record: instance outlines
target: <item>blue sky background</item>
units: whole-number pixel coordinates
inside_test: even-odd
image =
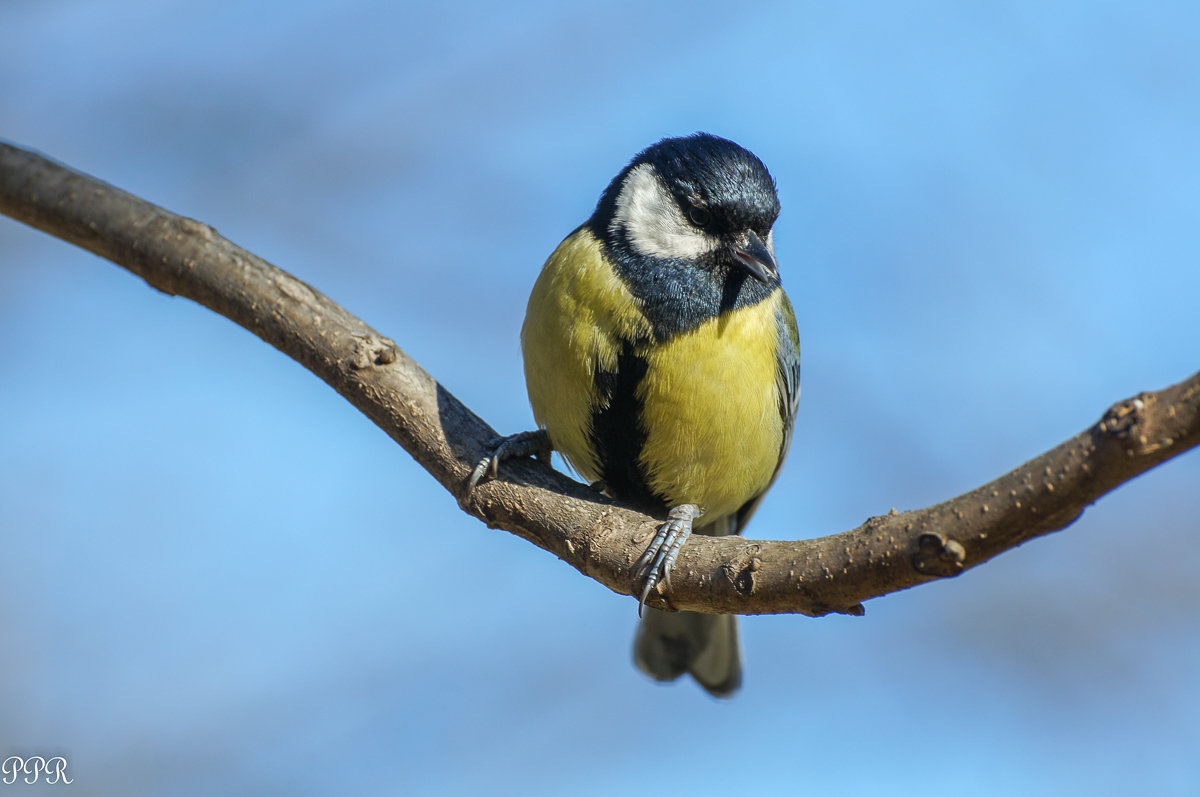
[[[738,140],[768,163],[781,188],[777,249],[802,336],[805,382],[793,453],[749,533],[785,539],[843,531],[891,508],[914,509],[975,487],[1087,427],[1114,401],[1184,379],[1200,367],[1200,7],[1187,3],[533,3],[237,2],[6,0],[0,4],[0,134],[198,220],[316,286],[394,339],[466,403],[504,433],[530,427],[517,338],[526,298],[544,256],[590,212],[603,186],[636,151],[663,136],[706,130]],[[1195,795],[1200,787],[1200,520],[1200,455],[1191,452],[1103,498],[1069,531],[1032,542],[964,576],[869,602],[866,617],[744,619],[745,689],[734,701],[715,702],[690,683],[650,684],[628,662],[636,606],[524,542],[472,520],[401,449],[301,367],[209,310],[159,294],[123,270],[4,218],[0,222],[0,754],[66,753],[77,794],[618,794],[647,787],[666,793]]]

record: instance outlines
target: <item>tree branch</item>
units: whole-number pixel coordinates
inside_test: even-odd
[[[658,521],[622,506],[533,461],[505,462],[500,478],[465,496],[465,479],[496,434],[389,340],[311,287],[220,236],[212,227],[180,216],[26,150],[0,143],[0,212],[115,262],[164,293],[188,297],[245,327],[322,378],[400,444],[474,516],[538,545],[620,594],[635,594],[633,565],[652,535]],[[856,529],[817,539],[784,542],[692,536],[673,570],[670,605],[679,609],[727,613],[862,613],[861,601],[967,570],[1027,540],[1066,527],[1104,493],[1200,442],[1200,377],[1199,373],[1179,384],[1117,403],[1092,427],[1024,465],[975,490],[929,508],[872,518]],[[650,605],[667,605],[659,594]]]

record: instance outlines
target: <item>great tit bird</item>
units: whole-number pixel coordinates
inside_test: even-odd
[[[800,387],[799,341],[793,310],[783,290],[774,254],[772,228],[780,209],[773,178],[758,157],[729,140],[702,133],[659,141],[636,156],[607,186],[591,217],[552,252],[533,288],[521,335],[527,390],[539,431],[507,437],[472,473],[471,488],[506,457],[557,450],[584,479],[598,484],[608,495],[667,519],[640,561],[644,598],[661,582],[669,589],[669,573],[680,547],[691,532],[713,535],[740,534],[778,473],[789,446]],[[658,681],[674,680],[687,671],[714,696],[730,695],[741,683],[741,667],[735,617],[646,609],[634,642],[636,666]]]

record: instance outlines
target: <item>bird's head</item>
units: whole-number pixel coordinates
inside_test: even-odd
[[[608,245],[628,256],[693,263],[710,270],[739,269],[767,285],[778,284],[779,274],[773,251],[772,228],[780,209],[774,181],[763,163],[750,152],[731,141],[700,132],[688,137],[665,139],[640,152],[606,189],[593,217],[593,226]]]

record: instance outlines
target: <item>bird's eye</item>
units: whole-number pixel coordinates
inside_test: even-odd
[[[690,220],[696,227],[703,228],[707,226],[711,220],[711,213],[707,210],[703,208],[695,206],[691,206],[688,210],[688,216]]]

